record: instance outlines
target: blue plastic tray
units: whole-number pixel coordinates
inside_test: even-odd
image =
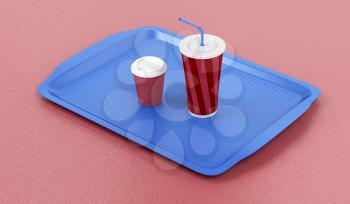
[[[118,33],[77,54],[58,66],[51,76],[40,85],[39,92],[43,97],[101,125],[178,163],[204,175],[217,175],[223,173],[238,162],[256,151],[276,136],[306,111],[320,93],[318,89],[306,83],[265,68],[253,63],[227,53],[224,55],[220,86],[219,101],[219,108],[217,113],[214,117],[206,119],[199,119],[191,117],[187,110],[183,68],[178,43],[182,37],[163,29],[155,27],[145,27],[129,31]],[[148,55],[153,55],[162,58],[168,65],[165,81],[163,104],[157,107],[142,107],[138,103],[130,66],[134,59]]]

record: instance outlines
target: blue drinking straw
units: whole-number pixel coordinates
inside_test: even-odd
[[[184,23],[197,29],[200,33],[200,45],[203,46],[204,46],[204,30],[199,26],[186,20],[182,18],[179,18],[178,20]]]

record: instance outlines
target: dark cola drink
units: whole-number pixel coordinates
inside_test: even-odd
[[[218,106],[218,100],[219,86],[222,62],[223,54],[225,50],[225,42],[220,38],[214,35],[204,34],[204,45],[200,46],[200,35],[192,35],[185,38],[180,42],[180,49],[182,56],[184,70],[186,82],[187,100],[189,113],[195,117],[204,118],[212,116],[217,112]]]

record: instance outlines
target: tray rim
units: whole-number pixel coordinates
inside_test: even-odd
[[[225,172],[243,159],[254,153],[270,141],[308,110],[311,105],[320,95],[320,90],[314,86],[303,81],[291,77],[242,58],[234,56],[229,53],[225,52],[224,58],[229,58],[257,69],[295,83],[306,88],[310,91],[310,95],[305,98],[274,123],[253,139],[239,149],[236,154],[233,155],[219,166],[212,168],[205,168],[183,159],[174,154],[151,143],[147,144],[140,138],[113,124],[79,108],[79,107],[70,104],[50,93],[48,85],[58,76],[75,66],[94,56],[100,52],[110,47],[110,45],[119,41],[128,36],[141,31],[150,30],[159,31],[178,38],[181,37],[174,33],[164,29],[154,26],[146,26],[137,29],[116,33],[102,40],[79,52],[67,59],[62,64],[58,65],[51,75],[39,85],[38,90],[41,96],[46,99],[102,126],[116,133],[121,136],[128,138],[137,143],[149,149],[194,171],[207,176],[215,176]]]

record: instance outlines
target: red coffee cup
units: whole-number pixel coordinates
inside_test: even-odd
[[[218,99],[219,85],[221,70],[223,54],[225,50],[225,42],[220,38],[214,35],[204,34],[204,45],[200,45],[200,34],[192,35],[182,39],[179,45],[182,56],[184,70],[186,82],[187,99],[188,107],[190,114],[196,117],[203,118],[212,116],[217,112],[218,104]]]
[[[146,56],[135,60],[131,66],[131,72],[133,73],[138,97],[140,104],[147,106],[153,106],[160,105],[162,101],[163,93],[163,89],[164,79],[166,68],[166,63],[161,59],[157,57],[151,56]]]

